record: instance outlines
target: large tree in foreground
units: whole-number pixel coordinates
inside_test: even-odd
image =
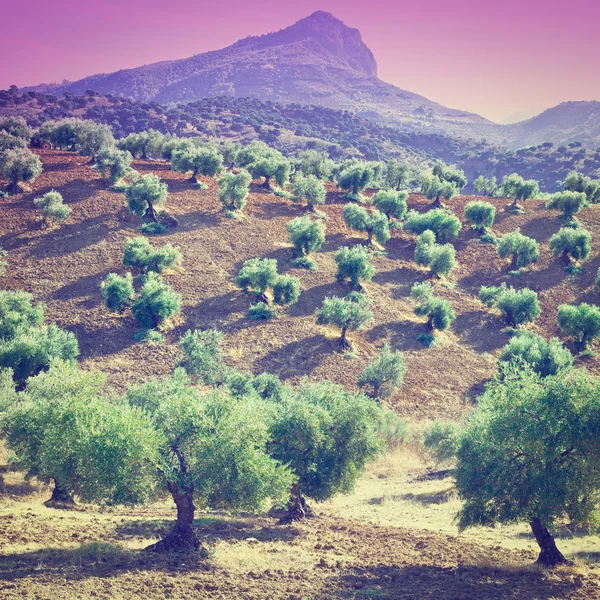
[[[460,528],[478,525],[492,526],[527,521],[540,548],[538,563],[548,566],[564,563],[565,559],[555,544],[550,528],[567,517],[575,524],[589,523],[600,499],[600,382],[583,370],[573,370],[542,379],[529,372],[516,368],[505,374],[503,380],[493,382],[478,402],[478,406],[470,418],[459,444],[456,474],[456,485],[464,504],[459,513]]]

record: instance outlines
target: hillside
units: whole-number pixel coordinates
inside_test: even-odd
[[[335,351],[336,331],[316,325],[314,313],[326,296],[346,294],[346,286],[335,282],[334,254],[340,246],[364,243],[366,237],[350,232],[341,219],[342,196],[330,187],[326,211],[327,240],[316,258],[318,269],[314,272],[289,268],[293,252],[284,226],[304,210],[255,186],[241,220],[225,219],[215,195],[215,182],[207,179],[208,190],[195,190],[183,175],[171,172],[165,162],[136,161],[135,169],[157,173],[170,187],[167,209],[179,219],[179,227],[155,239],[154,243],[170,242],[181,249],[184,259],[182,270],[168,275],[168,280],[183,297],[183,314],[162,345],[136,344],[133,340],[135,326],[132,318],[111,316],[103,307],[98,286],[109,272],[123,272],[122,255],[125,242],[137,233],[139,222],[125,207],[122,194],[108,190],[84,159],[65,152],[40,151],[45,168],[32,193],[1,199],[0,246],[9,251],[9,265],[2,284],[9,289],[25,289],[46,305],[48,317],[78,335],[84,365],[106,371],[115,387],[173,370],[178,358],[177,341],[187,329],[215,327],[226,333],[225,349],[230,364],[256,372],[269,371],[293,383],[306,376],[312,379],[330,378],[352,389],[358,375],[386,340],[404,353],[408,363],[407,383],[389,402],[399,413],[414,419],[460,416],[496,369],[494,355],[508,340],[499,317],[485,308],[476,297],[480,285],[505,282],[537,290],[543,311],[532,329],[548,337],[559,334],[555,322],[557,305],[598,297],[593,281],[600,262],[600,213],[597,205],[582,211],[580,220],[592,234],[592,255],[580,276],[568,275],[547,249],[548,238],[560,228],[558,213],[545,209],[542,201],[531,201],[524,216],[503,212],[506,200],[494,200],[500,210],[494,230],[498,235],[518,228],[541,243],[541,260],[515,280],[506,274],[506,265],[497,258],[494,245],[481,244],[466,226],[456,242],[458,266],[448,283],[435,285],[438,293],[451,301],[458,316],[450,331],[440,335],[438,347],[427,349],[415,338],[423,329],[423,321],[414,315],[409,291],[413,283],[427,279],[426,270],[414,265],[414,239],[397,229],[386,246],[387,256],[374,256],[375,277],[367,286],[375,318],[365,331],[352,335],[357,349],[351,360]],[[244,260],[258,256],[278,259],[280,272],[291,272],[301,280],[302,293],[299,302],[270,322],[255,322],[244,317],[250,301],[235,286],[234,279]],[[52,188],[59,191],[73,211],[68,222],[54,229],[42,229],[31,198]],[[468,197],[458,197],[451,205],[460,218]],[[408,208],[426,208],[426,200],[412,194]],[[600,366],[600,357],[585,362],[593,371]]]
[[[472,182],[480,173],[501,180],[503,176],[514,172],[539,181],[542,191],[552,192],[562,189],[561,183],[570,171],[576,170],[594,178],[600,178],[600,151],[584,148],[578,141],[560,147],[549,143],[513,151],[481,141],[460,139],[432,133],[405,132],[359,117],[348,111],[339,111],[312,105],[284,105],[256,99],[223,97],[208,98],[175,106],[170,106],[96,95],[58,97],[37,92],[18,94],[0,90],[0,116],[22,116],[34,128],[49,120],[73,116],[111,125],[116,138],[151,128],[162,132],[185,136],[197,135],[212,141],[236,140],[245,143],[259,138],[286,154],[296,155],[306,148],[317,148],[335,159],[354,156],[372,160],[402,159],[420,169],[437,159],[461,167]]]

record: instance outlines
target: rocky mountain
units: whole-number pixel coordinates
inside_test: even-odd
[[[278,32],[245,38],[224,49],[196,55],[186,59],[162,62],[108,74],[94,75],[75,82],[40,86],[28,89],[59,94],[70,93],[81,95],[89,89],[105,94],[121,95],[138,100],[164,103],[189,101],[205,97],[225,95],[256,98],[284,103],[315,104],[337,109],[348,109],[362,116],[409,130],[479,137],[487,135],[494,137],[497,126],[478,115],[445,107],[417,94],[400,89],[377,78],[377,65],[373,54],[362,40],[360,31],[349,27],[329,13],[319,11]]]

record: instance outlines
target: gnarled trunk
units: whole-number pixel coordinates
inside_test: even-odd
[[[305,499],[301,494],[298,485],[294,484],[291,489],[290,500],[288,503],[288,509],[286,514],[278,521],[283,524],[301,520],[305,518],[314,516],[312,511]]]
[[[189,179],[189,181],[193,183],[197,183],[197,173],[195,172],[194,171]]]
[[[340,349],[345,350],[350,349],[352,345],[348,342],[347,337],[347,328],[348,327],[344,326],[341,331],[341,336],[338,342]]]
[[[556,545],[553,537],[539,518],[535,518],[530,522],[530,526],[541,551],[536,562],[545,566],[555,566],[561,564],[566,564],[569,562],[558,549]]]
[[[434,208],[442,208],[443,206],[442,202],[441,201],[441,197],[442,196],[438,195],[431,205]]]
[[[571,263],[571,258],[570,258],[568,250],[564,250],[562,253],[562,259],[566,266],[569,266]]]
[[[153,206],[149,204],[144,216],[145,219],[148,219],[154,222],[158,222],[157,213]]]
[[[265,176],[265,180],[263,184],[263,187],[270,190],[271,188],[271,182],[270,184],[271,177],[269,176]]]
[[[145,549],[154,552],[187,552],[198,551],[201,546],[200,542],[193,528],[193,522],[196,508],[193,502],[193,494],[194,490],[193,485],[182,489],[175,483],[168,483],[167,487],[170,491],[177,508],[177,519],[174,527],[165,538]]]
[[[512,210],[516,210],[520,208],[518,204],[518,202],[516,198],[515,198],[511,204],[507,207],[507,210],[511,211]]]
[[[66,488],[56,479],[53,479],[54,485],[51,498],[44,503],[45,506],[52,508],[57,508],[74,506],[75,502],[73,498]]]
[[[427,322],[426,325],[427,330],[430,332],[432,332],[434,328],[433,323],[433,317],[430,317]]]

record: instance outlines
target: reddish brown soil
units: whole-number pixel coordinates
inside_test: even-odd
[[[456,243],[459,265],[450,278],[451,287],[437,284],[437,293],[451,300],[458,317],[448,332],[440,334],[438,347],[426,348],[416,338],[423,329],[422,321],[413,314],[409,292],[413,282],[427,280],[428,273],[413,262],[414,239],[396,229],[386,247],[388,256],[373,258],[376,274],[366,286],[375,317],[365,330],[351,335],[357,349],[353,360],[336,352],[336,331],[315,325],[314,313],[326,296],[346,294],[347,287],[335,282],[334,253],[340,246],[366,242],[360,235],[348,230],[341,218],[341,197],[331,186],[324,211],[327,215],[327,239],[322,251],[315,255],[318,271],[291,269],[288,261],[294,256],[284,226],[305,210],[254,185],[242,218],[234,221],[223,216],[213,180],[206,180],[209,190],[195,190],[184,175],[171,172],[163,162],[135,161],[135,169],[155,172],[169,184],[168,211],[179,219],[179,227],[153,239],[154,245],[170,242],[180,248],[185,258],[181,269],[165,277],[183,297],[183,312],[161,346],[133,342],[136,325],[131,316],[112,316],[103,307],[98,286],[109,272],[125,272],[121,262],[125,241],[138,234],[139,220],[126,209],[123,194],[110,191],[87,163],[89,159],[58,151],[39,151],[45,169],[31,192],[0,199],[0,246],[9,251],[9,265],[2,284],[5,288],[27,290],[47,306],[47,317],[74,332],[80,340],[82,364],[105,371],[115,386],[170,372],[178,360],[177,340],[189,328],[217,327],[226,333],[225,347],[230,363],[244,369],[273,372],[293,383],[306,376],[312,379],[329,378],[351,388],[359,371],[366,366],[386,340],[403,352],[409,365],[404,387],[389,401],[399,413],[413,418],[458,416],[495,372],[494,354],[508,341],[500,317],[486,309],[476,298],[479,287],[505,281],[517,287],[530,287],[539,293],[543,313],[531,328],[547,336],[557,335],[556,310],[561,302],[596,301],[600,294],[593,285],[600,258],[600,207],[593,206],[582,211],[580,220],[592,233],[592,255],[580,276],[569,275],[547,249],[548,240],[561,226],[558,212],[545,209],[543,201],[529,201],[523,216],[504,212],[507,200],[491,200],[499,207],[494,231],[500,235],[517,227],[542,243],[539,264],[524,270],[520,276],[507,276],[507,264],[497,257],[494,245],[477,243],[477,236],[465,225]],[[244,260],[257,256],[277,258],[280,272],[291,272],[301,280],[302,294],[298,303],[270,322],[253,322],[244,316],[250,302],[235,286],[234,278]],[[73,213],[68,221],[51,229],[43,229],[32,199],[53,188],[60,191]],[[461,218],[468,196],[452,200],[452,209]],[[408,206],[422,210],[428,204],[420,195],[412,195]],[[593,371],[600,365],[597,358],[585,360]]]

